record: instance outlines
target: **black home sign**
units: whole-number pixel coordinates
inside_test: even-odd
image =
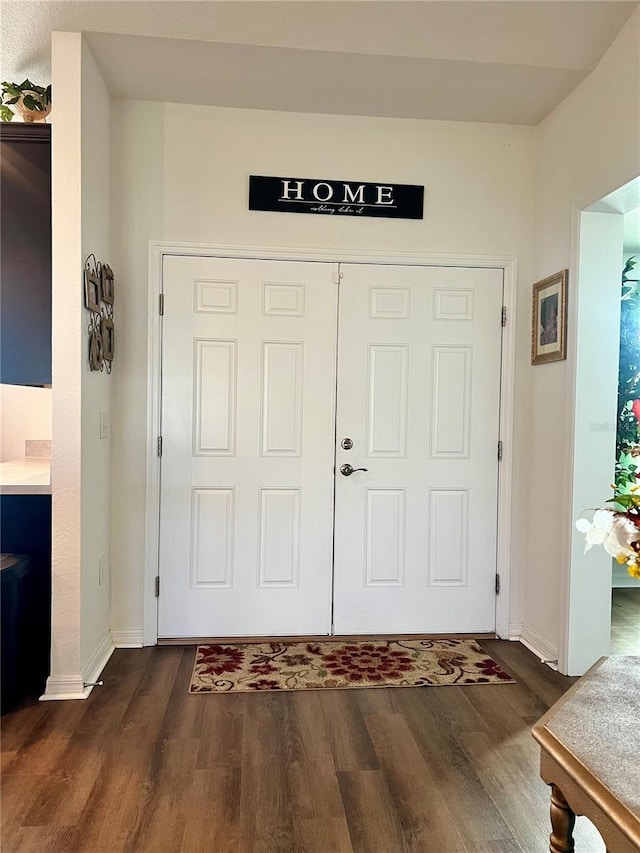
[[[423,219],[424,186],[384,183],[367,183],[363,182],[265,176],[250,176],[249,210],[272,211],[308,214]]]

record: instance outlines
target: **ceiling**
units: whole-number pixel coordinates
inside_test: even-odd
[[[77,0],[73,2],[2,0],[0,22],[0,79],[32,79],[43,84],[50,81],[50,35],[53,30],[84,31],[112,95],[118,97],[234,107],[403,118],[456,120],[536,125],[591,72],[639,3],[614,0],[290,0],[125,0]],[[625,214],[625,245],[640,249],[640,206]]]
[[[229,0],[225,2],[180,0],[63,2],[2,0],[0,79],[32,78],[36,82],[50,81],[50,34],[52,30],[84,31],[113,96],[236,107],[405,118],[462,120],[536,125],[589,74],[639,3],[614,0],[414,0]]]

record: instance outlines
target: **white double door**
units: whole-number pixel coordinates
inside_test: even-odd
[[[163,269],[162,422],[159,637],[183,637],[318,634],[488,632],[495,627],[495,595],[502,284],[502,270],[287,262],[169,256]]]

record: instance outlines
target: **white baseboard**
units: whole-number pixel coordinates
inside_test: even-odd
[[[111,656],[115,648],[112,638],[111,633],[107,633],[84,668],[83,673],[83,680],[85,684],[96,682]]]
[[[552,669],[557,669],[558,657],[558,651],[557,647],[550,643],[540,634],[530,626],[523,622],[520,641],[544,663],[548,664]]]
[[[133,630],[112,630],[111,634],[114,646],[117,648],[141,648],[144,644],[144,634],[143,629],[135,629]]]
[[[522,634],[522,622],[510,622],[508,628],[508,640],[515,640],[519,641]]]
[[[91,688],[84,688],[84,681],[81,675],[71,675],[51,676],[47,678],[45,693],[40,697],[40,701],[49,701],[79,699],[86,699],[90,692]]]
[[[44,694],[40,697],[40,701],[51,701],[77,699],[86,699],[90,694],[93,688],[87,685],[97,681],[99,677],[115,648],[110,633],[107,633],[94,652],[81,674],[65,675],[52,675],[48,677]]]
[[[525,623],[518,623],[514,622],[509,624],[509,639],[520,642],[541,660],[551,668],[557,671],[558,657],[558,650],[533,628]]]

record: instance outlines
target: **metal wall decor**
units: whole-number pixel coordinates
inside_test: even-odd
[[[97,261],[94,254],[89,254],[84,266],[84,284],[85,306],[91,312],[88,326],[89,344],[89,365],[91,371],[102,371],[106,369],[107,373],[111,373],[114,351],[115,332],[113,318],[115,294],[115,277],[112,269],[108,264]]]

